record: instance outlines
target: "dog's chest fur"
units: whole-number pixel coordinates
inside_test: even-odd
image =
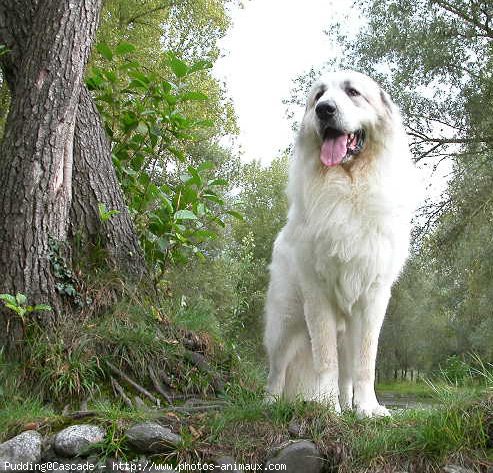
[[[353,305],[361,296],[368,292],[373,284],[378,284],[380,280],[391,281],[395,279],[407,255],[409,227],[409,211],[399,197],[399,190],[391,177],[381,178],[377,170],[371,171],[370,175],[350,178],[340,166],[329,173],[315,173],[298,182],[303,196],[304,208],[293,212],[294,221],[290,222],[297,233],[297,237],[303,241],[303,245],[295,245],[299,252],[297,259],[298,263],[303,266],[303,272],[309,271],[322,286],[337,299],[342,312],[350,312]]]

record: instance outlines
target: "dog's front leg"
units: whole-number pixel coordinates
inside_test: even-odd
[[[312,285],[309,292],[305,293],[304,313],[310,337],[313,357],[313,363],[316,374],[317,384],[310,389],[313,393],[313,397],[316,401],[332,404],[337,412],[340,412],[338,384],[337,337],[336,317],[334,312],[328,304],[327,299],[321,294],[317,294]]]
[[[372,288],[369,293],[360,299],[355,305],[351,319],[348,326],[353,342],[353,371],[354,393],[353,403],[359,416],[366,417],[389,415],[389,411],[383,406],[379,404],[374,390],[376,361],[379,336],[390,294],[390,287],[378,285]]]

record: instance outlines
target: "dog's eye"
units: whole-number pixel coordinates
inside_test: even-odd
[[[346,92],[348,95],[353,97],[358,96],[360,95],[359,91],[354,88],[350,87],[346,89]]]
[[[319,90],[315,96],[314,101],[317,102],[323,95],[325,91],[322,89],[323,90]]]

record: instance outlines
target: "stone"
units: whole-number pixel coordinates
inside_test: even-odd
[[[443,472],[446,473],[474,473],[474,471],[470,469],[457,465],[450,464],[443,467]]]
[[[42,437],[37,431],[29,430],[31,431],[26,431],[1,444],[0,445],[0,471],[14,471],[14,465],[34,463],[38,463],[41,459],[42,445]],[[23,468],[24,469],[31,469],[31,467]]]
[[[288,427],[288,431],[292,436],[296,437],[300,437],[302,434],[302,427],[300,423],[296,420],[294,419],[289,422]]]
[[[174,447],[178,445],[182,442],[182,438],[178,435],[174,433],[168,428],[154,422],[147,422],[143,423],[137,424],[128,429],[125,433],[128,443],[133,449],[139,453],[144,453],[155,454],[164,453],[170,450],[170,447]]]
[[[266,469],[274,469],[272,465],[286,465],[286,469],[281,470],[285,473],[320,473],[323,468],[323,458],[314,443],[306,440],[290,441],[278,447],[266,463]]]
[[[53,448],[56,454],[61,456],[70,458],[84,455],[88,450],[90,446],[100,442],[104,439],[106,432],[102,427],[88,424],[79,424],[67,427],[56,434],[53,443]]]

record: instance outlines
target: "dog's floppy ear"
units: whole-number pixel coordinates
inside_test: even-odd
[[[392,117],[394,110],[394,106],[392,101],[387,93],[381,88],[380,89],[380,97],[385,109],[390,117],[391,115]]]

